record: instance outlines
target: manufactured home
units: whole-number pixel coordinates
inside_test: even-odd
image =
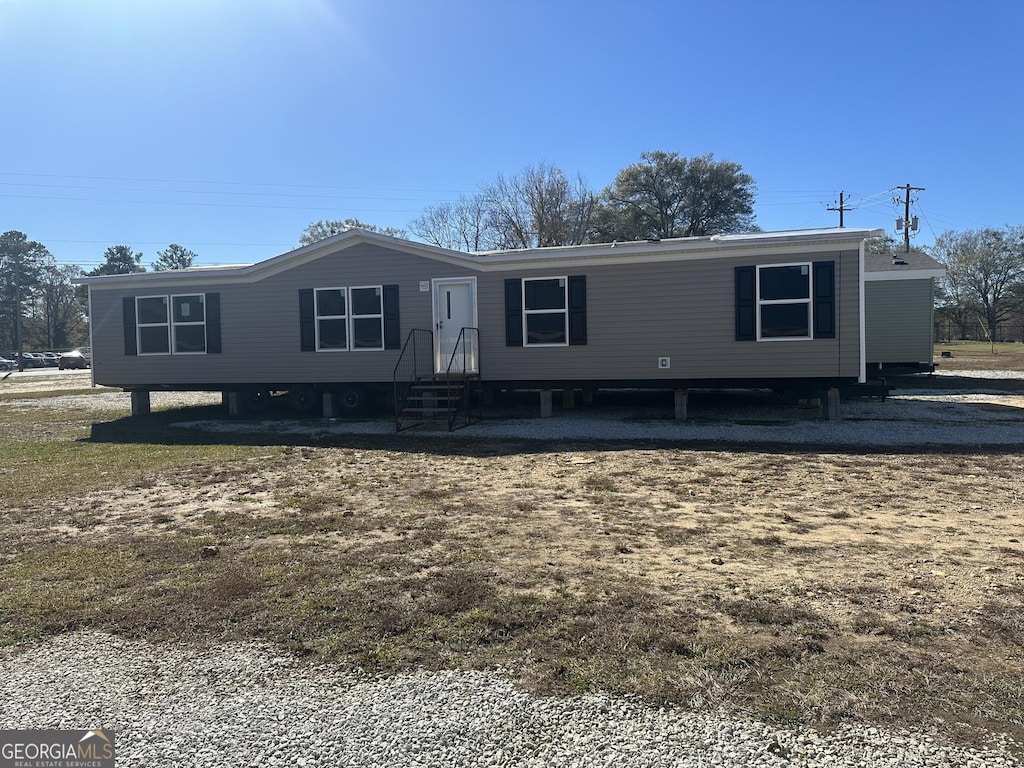
[[[89,290],[94,382],[133,392],[133,413],[147,412],[150,392],[162,390],[221,390],[233,412],[263,409],[272,393],[286,393],[297,411],[333,413],[357,412],[369,397],[393,398],[401,420],[465,405],[473,391],[485,397],[498,390],[663,389],[765,387],[812,392],[866,381],[864,239],[883,234],[871,229],[822,229],[476,253],[463,253],[355,229],[255,264],[82,278]]]
[[[868,375],[892,375],[934,371],[934,308],[937,282],[945,273],[943,265],[926,253],[913,252],[902,254],[865,254],[865,271],[866,362]]]

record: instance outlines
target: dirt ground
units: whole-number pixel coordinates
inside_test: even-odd
[[[155,479],[149,486],[95,494],[82,504],[103,519],[88,532],[188,527],[209,514],[280,515],[293,511],[282,500],[282,490],[335,500],[343,512],[382,520],[369,538],[393,538],[412,522],[395,507],[422,508],[428,500],[440,515],[438,524],[453,540],[482,553],[511,585],[533,589],[555,571],[570,582],[585,585],[607,573],[647,581],[673,603],[725,587],[738,595],[771,595],[812,608],[844,625],[869,608],[894,621],[908,613],[952,626],[973,624],[989,599],[1024,591],[1024,460],[1018,450],[990,453],[825,451],[647,449],[577,445],[534,447],[505,440],[465,455],[376,450],[301,449],[285,469],[250,469],[243,482],[183,477]],[[218,400],[217,395],[154,395],[155,406]],[[82,385],[63,378],[42,385],[48,392]],[[6,384],[4,391],[31,392],[41,383]],[[1002,405],[1020,407],[1024,398],[1007,394]]]
[[[197,541],[206,537],[237,562],[259,555],[289,562],[359,563],[363,590],[393,578],[402,582],[399,599],[415,601],[416,586],[458,568],[500,594],[601,605],[604,612],[586,619],[596,637],[601,623],[620,623],[612,638],[573,641],[613,656],[636,651],[676,655],[674,678],[653,661],[649,680],[611,686],[666,697],[674,686],[696,704],[724,686],[723,667],[697,669],[694,648],[726,643],[752,667],[766,662],[749,648],[774,648],[774,663],[791,675],[789,694],[803,719],[828,719],[842,696],[874,713],[884,709],[941,712],[941,716],[1009,728],[1019,726],[1023,709],[1015,681],[1024,678],[1024,461],[1020,447],[889,450],[859,447],[805,450],[791,446],[696,446],[590,441],[444,440],[371,436],[328,444],[285,445],[221,467],[195,466],[84,494],[66,514],[22,515],[7,524],[10,547],[138,540]],[[529,635],[517,645],[511,628],[508,652],[488,640],[492,663],[518,665],[528,679],[541,641]],[[669,648],[642,624],[644,611],[667,623],[678,645]],[[554,631],[562,642],[576,630],[571,622]],[[617,604],[633,594],[628,622]],[[594,672],[597,687],[609,683]]]
[[[489,455],[448,456],[375,450],[304,448],[295,452],[286,469],[252,470],[219,483],[211,477],[160,479],[145,487],[93,494],[82,505],[98,517],[87,535],[146,530],[167,533],[178,527],[205,526],[210,516],[273,517],[294,514],[294,501],[321,499],[332,510],[374,521],[362,543],[400,538],[411,527],[434,526],[447,537],[436,547],[469,552],[493,565],[501,581],[521,590],[566,584],[579,589],[593,588],[607,575],[644,581],[661,593],[665,602],[684,604],[707,592],[729,591],[745,597],[770,595],[786,603],[810,607],[836,624],[848,626],[868,609],[896,623],[911,617],[953,628],[973,625],[988,603],[1003,595],[1024,595],[1024,458],[1019,455],[798,453],[762,451],[700,451],[666,448],[609,450],[569,446],[541,451],[505,444]],[[345,537],[324,536],[320,546],[353,546]],[[436,557],[429,548],[420,553],[425,565]],[[84,535],[70,525],[67,534]]]

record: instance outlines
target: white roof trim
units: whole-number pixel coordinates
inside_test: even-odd
[[[724,235],[644,241],[632,241],[597,244],[476,252],[475,256],[482,262],[513,260],[532,260],[563,259],[574,256],[592,255],[652,254],[667,251],[716,251],[729,246],[737,247],[774,246],[813,241],[817,243],[856,241],[884,235],[884,229],[867,229],[829,228],[822,229]]]
[[[215,280],[230,282],[253,282],[316,259],[328,253],[339,252],[349,247],[364,243],[374,244],[438,260],[462,265],[475,263],[475,259],[467,254],[359,229],[350,229],[336,235],[253,264],[215,267],[204,266],[179,270],[85,277],[77,278],[74,282],[100,287],[128,282],[152,281],[157,282],[209,282]]]
[[[916,280],[934,278],[942,278],[945,274],[945,270],[941,269],[925,269],[921,270],[912,270],[904,271],[896,270],[874,271],[866,271],[864,275],[864,281]]]
[[[787,253],[807,253],[862,242],[865,238],[883,235],[883,230],[842,228],[671,239],[651,242],[645,241],[487,252],[472,254],[451,250],[368,231],[353,229],[254,264],[225,267],[201,267],[181,270],[123,275],[83,277],[74,281],[98,288],[115,287],[125,283],[159,284],[168,283],[254,282],[333,253],[339,253],[358,244],[371,244],[458,266],[474,272],[508,271],[526,266],[560,268],[569,263],[580,266],[599,264],[641,263],[694,260],[746,253],[753,255],[759,251],[784,249]]]

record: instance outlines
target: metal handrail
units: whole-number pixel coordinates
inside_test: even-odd
[[[433,333],[429,329],[415,329],[410,330],[394,369],[393,378],[396,430],[401,429],[401,413],[412,387],[422,373],[421,363],[424,357],[429,364],[425,371],[428,375],[433,375],[434,367],[434,356]]]
[[[453,379],[452,372],[462,374],[463,397],[461,398],[465,413],[464,427],[472,421],[471,404],[471,393],[469,387],[470,378],[474,376],[479,377],[479,329],[474,327],[462,327],[446,369],[447,402],[452,403],[454,396]],[[455,407],[449,415],[448,426],[449,432],[453,429],[458,416],[459,409]],[[454,372],[457,361],[462,363]]]

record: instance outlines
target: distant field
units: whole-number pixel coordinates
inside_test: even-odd
[[[998,343],[994,345],[986,342],[972,342],[965,341],[935,344],[935,361],[942,370],[956,371],[961,370],[1005,370],[1024,371],[1024,343]],[[942,357],[942,352],[949,352],[952,357]]]

